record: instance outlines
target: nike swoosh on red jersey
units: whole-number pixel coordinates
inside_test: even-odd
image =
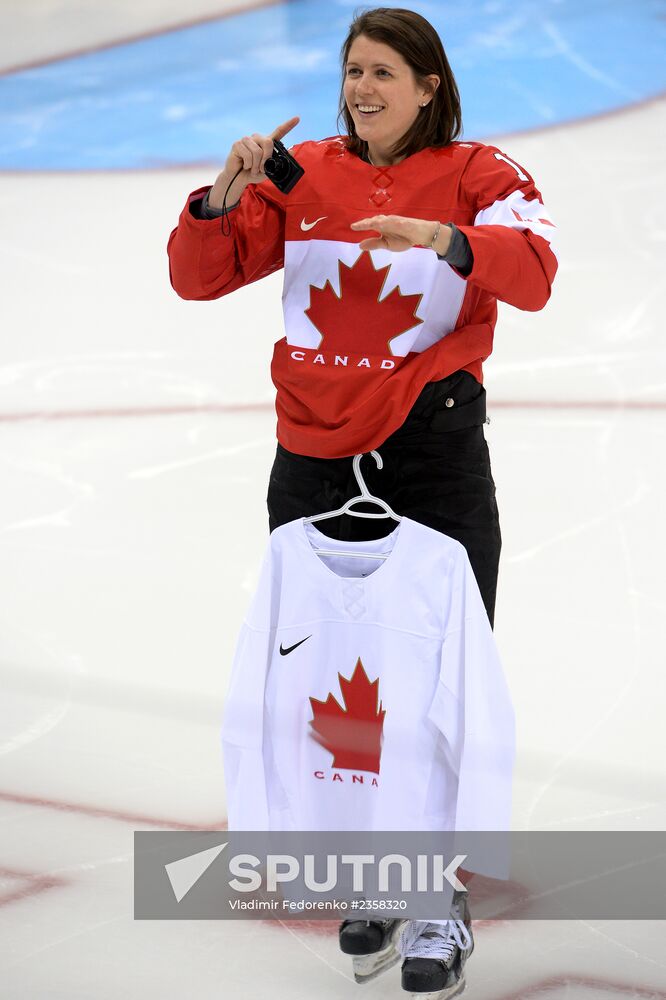
[[[302,230],[305,231],[312,229],[318,222],[322,221],[328,217],[320,217],[320,218],[311,223],[306,223],[305,218],[303,218],[300,225]]]

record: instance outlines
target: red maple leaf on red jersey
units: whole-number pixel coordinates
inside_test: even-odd
[[[375,269],[369,252],[363,251],[351,267],[338,260],[340,297],[336,293],[328,279],[322,289],[310,284],[310,305],[305,314],[323,337],[318,347],[331,351],[384,356],[392,351],[390,341],[424,321],[415,316],[422,294],[403,295],[397,286],[380,302],[380,295],[392,265]]]
[[[385,712],[378,700],[379,679],[370,682],[359,657],[352,677],[348,679],[338,674],[345,709],[341,706],[330,692],[325,702],[310,697],[314,718],[310,722],[313,738],[334,756],[332,766],[336,768],[368,771],[379,773],[383,727]]]

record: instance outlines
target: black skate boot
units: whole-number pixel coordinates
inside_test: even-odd
[[[413,921],[404,931],[401,947],[405,960],[402,967],[402,989],[410,992],[414,1000],[449,1000],[462,994],[466,985],[464,974],[465,964],[474,947],[470,916],[465,895],[456,893],[452,906],[450,920],[446,922]]]
[[[357,983],[366,983],[397,963],[402,957],[397,943],[406,920],[344,920],[339,929],[339,942],[341,951],[351,956],[354,976]]]

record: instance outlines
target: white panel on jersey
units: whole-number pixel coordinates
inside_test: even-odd
[[[423,321],[391,340],[391,351],[396,356],[404,356],[411,352],[422,352],[454,329],[468,284],[430,250],[413,247],[406,251],[375,250],[370,252],[374,269],[391,267],[382,285],[380,302],[397,289],[404,295],[421,295],[415,316]],[[328,281],[337,297],[341,294],[339,261],[352,268],[362,252],[356,244],[315,239],[306,241],[285,241],[284,283],[282,299],[287,343],[293,346],[318,350],[322,341],[322,334],[310,321],[306,313],[311,304],[311,288],[323,289]]]
[[[554,255],[558,258],[557,245],[557,230],[550,214],[543,204],[537,198],[527,201],[521,191],[514,191],[505,198],[497,200],[492,204],[478,213],[474,221],[474,225],[501,225],[523,231],[528,229],[548,242]]]

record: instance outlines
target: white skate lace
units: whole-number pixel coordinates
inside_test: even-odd
[[[457,949],[464,951],[472,947],[472,941],[469,932],[462,919],[452,919],[442,922],[431,922],[419,921],[420,927],[415,927],[413,933],[421,931],[408,947],[406,958],[432,958],[441,960],[448,964],[454,957]]]

